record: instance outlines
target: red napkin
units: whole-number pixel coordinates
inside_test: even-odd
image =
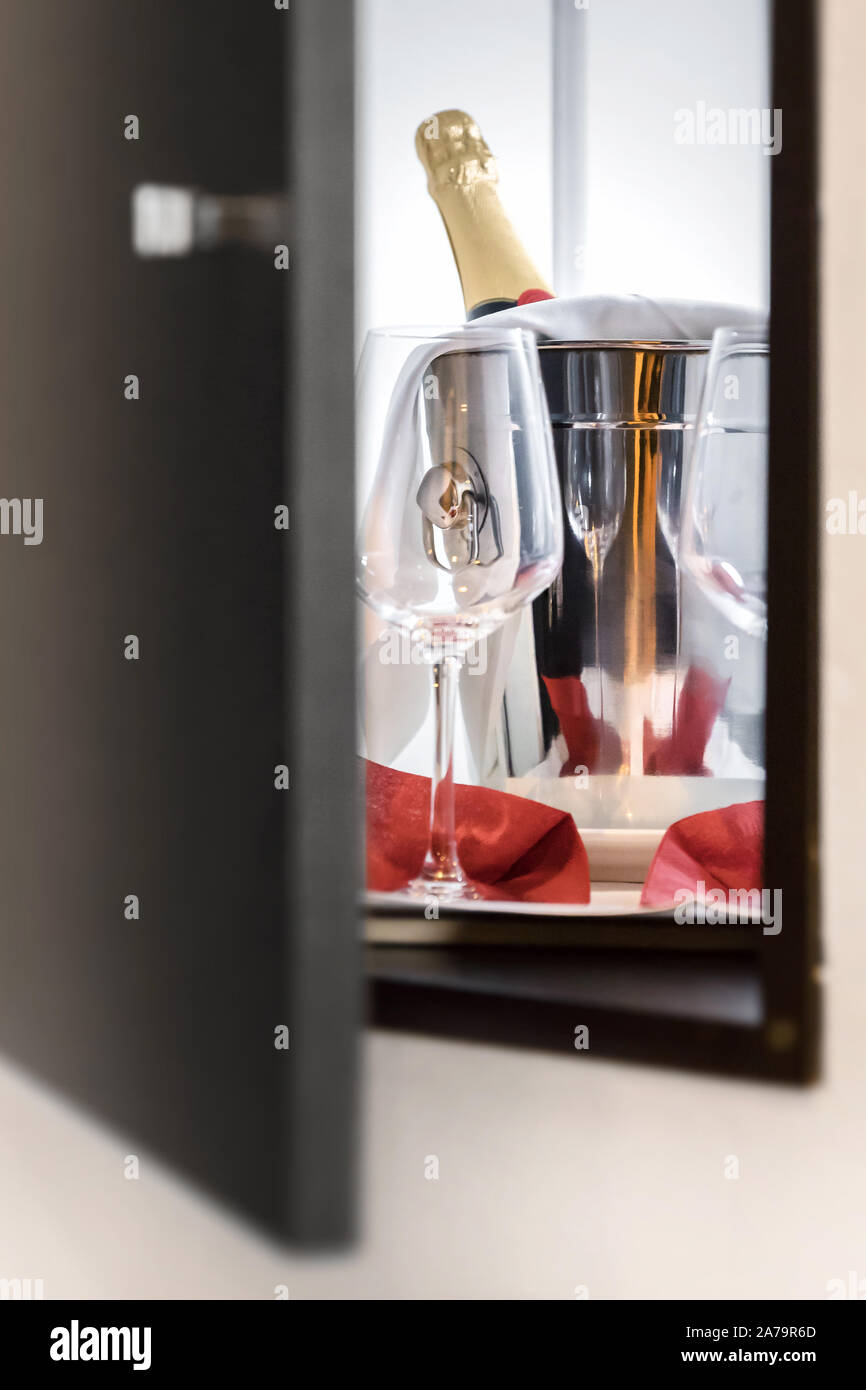
[[[644,773],[653,775],[709,775],[703,762],[706,748],[716,720],[725,702],[730,679],[716,679],[701,668],[692,666],[688,670],[677,700],[672,733],[667,738],[656,735],[649,721],[644,720]]]
[[[585,767],[589,773],[614,772],[621,766],[622,756],[621,741],[613,728],[594,716],[589,708],[588,695],[581,679],[577,676],[545,677],[544,683],[567,747],[568,759],[559,772],[560,777],[572,776],[578,767]]]
[[[464,869],[484,898],[533,902],[589,902],[590,882],[587,855],[571,815],[530,800],[482,787],[459,785],[455,786],[458,850]],[[419,871],[428,845],[430,780],[366,761],[367,887],[372,891],[399,891]]]
[[[712,889],[752,891],[763,889],[764,801],[753,801],[693,815],[676,822],[668,828],[650,866],[641,895],[641,906],[660,907],[672,905],[676,892],[684,889],[697,898],[699,882],[703,882],[707,893]]]

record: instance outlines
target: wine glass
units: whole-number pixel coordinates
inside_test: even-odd
[[[719,328],[714,335],[687,474],[681,520],[680,561],[716,609],[741,631],[766,640],[767,622],[769,347],[765,325],[751,330]]]
[[[600,595],[603,563],[619,532],[626,503],[627,479],[622,440],[614,430],[571,430],[566,444],[565,493],[565,508],[573,533],[583,547],[591,568],[594,606],[595,663],[599,690],[599,720],[604,720],[604,695],[600,643]]]
[[[435,754],[431,791],[429,847],[420,873],[407,887],[416,896],[448,900],[477,897],[460,864],[456,844],[452,748],[457,678],[466,652],[550,586],[562,563],[562,517],[550,427],[534,336],[525,330],[467,326],[450,329],[379,329],[368,334],[361,359],[358,384],[359,502],[360,526],[357,548],[357,585],[362,598],[376,613],[409,634],[417,655],[431,668],[435,711]]]

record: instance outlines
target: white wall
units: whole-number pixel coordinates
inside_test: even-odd
[[[577,227],[572,243],[586,245],[585,253],[557,263],[558,292],[624,292],[763,305],[768,301],[768,252],[770,157],[754,145],[684,145],[676,143],[674,113],[681,108],[696,111],[698,101],[724,110],[770,107],[767,0],[593,0],[585,11],[560,0],[574,27],[586,36],[586,55],[575,85],[575,140],[584,135],[585,204],[583,228]]]

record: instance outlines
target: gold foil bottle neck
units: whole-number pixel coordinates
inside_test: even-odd
[[[499,200],[497,164],[474,119],[462,110],[442,110],[423,121],[416,132],[415,143],[418,157],[426,172],[429,191],[441,214],[459,273],[466,309],[471,318],[516,304],[527,290],[550,294],[542,277],[524,250]]]
[[[468,113],[460,110],[445,110],[434,114],[423,121],[416,132],[415,143],[417,154],[427,174],[428,187],[434,198],[438,190],[448,187],[463,188],[485,184],[495,186],[498,182],[498,170],[496,161],[484,139],[477,123]]]

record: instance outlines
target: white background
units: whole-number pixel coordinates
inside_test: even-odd
[[[767,302],[770,157],[753,145],[687,146],[674,141],[677,110],[696,110],[698,102],[722,110],[770,107],[767,6],[762,0],[592,0],[587,11],[571,11],[574,23],[587,31],[584,105],[577,103],[577,132],[584,133],[586,173],[586,290],[727,301],[759,306]]]

